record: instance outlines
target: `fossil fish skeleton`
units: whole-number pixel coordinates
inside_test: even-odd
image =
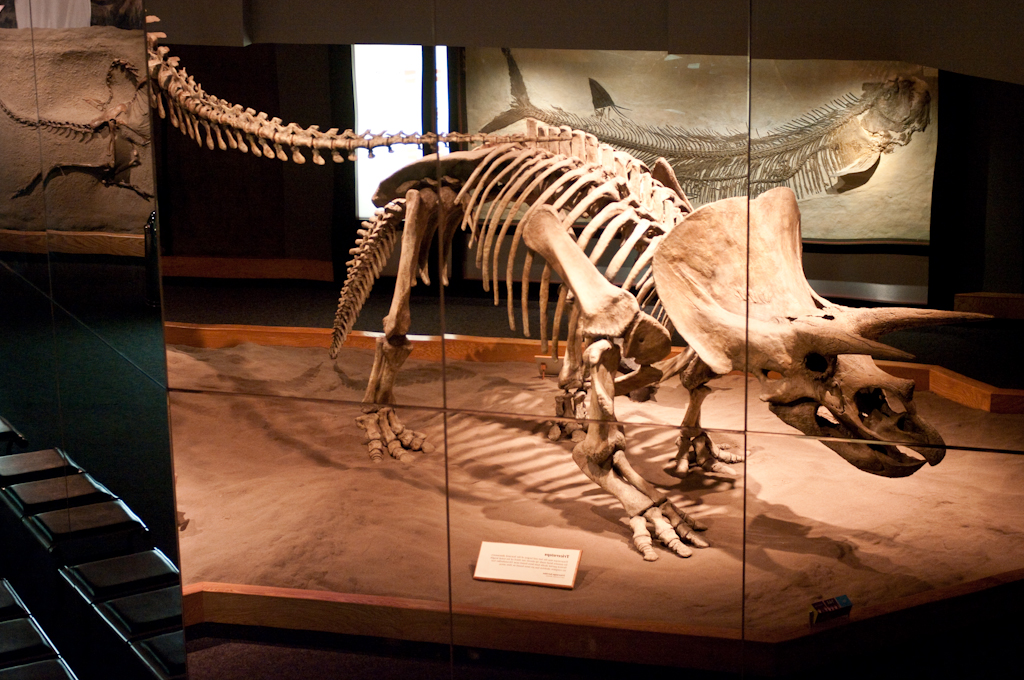
[[[709,130],[692,130],[670,125],[648,125],[630,120],[598,81],[589,80],[595,112],[589,117],[555,108],[544,110],[531,103],[522,73],[510,50],[504,47],[511,84],[511,106],[480,129],[484,133],[495,132],[527,117],[555,126],[566,126],[595,135],[598,139],[652,165],[660,156],[667,159],[685,193],[699,204],[748,193],[753,197],[775,187],[788,186],[801,198],[826,191],[839,194],[867,183],[877,167],[881,155],[909,143],[914,132],[925,130],[930,120],[930,95],[927,84],[917,77],[897,77],[881,82],[864,83],[862,95],[847,94],[760,136],[743,133],[720,134]]]

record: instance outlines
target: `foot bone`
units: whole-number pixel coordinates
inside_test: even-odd
[[[699,467],[706,472],[711,472],[720,474],[735,475],[735,470],[728,465],[745,461],[745,455],[730,452],[727,445],[716,445],[704,430],[699,428],[685,428],[680,429],[680,435],[676,442],[678,446],[678,452],[673,468],[668,470],[669,474],[681,478],[687,476],[691,468]]]
[[[367,433],[367,446],[370,458],[374,462],[382,462],[385,449],[393,458],[406,462],[414,461],[413,452],[418,451],[428,455],[434,451],[434,446],[426,440],[426,435],[405,427],[391,407],[381,407],[376,411],[356,418],[356,424]]]
[[[633,532],[633,543],[643,556],[645,561],[654,561],[658,559],[658,553],[654,550],[652,532],[664,546],[680,557],[689,557],[692,553],[686,542],[696,548],[707,548],[710,544],[694,532],[707,530],[707,526],[678,509],[670,501],[666,500],[660,504],[650,508],[640,515],[630,518],[629,522]]]

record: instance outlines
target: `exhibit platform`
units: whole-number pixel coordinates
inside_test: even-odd
[[[819,667],[868,647],[894,653],[904,644],[928,650],[954,631],[973,636],[980,611],[993,620],[1010,615],[1021,601],[1024,546],[1024,510],[1019,502],[1024,466],[1019,446],[1024,416],[978,410],[939,395],[948,373],[939,367],[891,366],[915,374],[919,412],[940,430],[950,448],[943,462],[902,480],[881,479],[855,469],[810,438],[795,436],[772,416],[741,373],[716,379],[705,405],[705,423],[716,442],[748,449],[747,469],[737,476],[696,474],[683,481],[665,474],[686,393],[680,386],[663,385],[654,403],[618,406],[633,465],[706,525],[712,546],[683,561],[663,551],[658,562],[645,563],[631,546],[621,507],[590,483],[571,462],[570,445],[543,438],[557,385],[537,372],[535,341],[421,337],[395,388],[406,425],[425,432],[438,449],[411,462],[370,463],[355,419],[372,358],[373,333],[355,333],[336,363],[325,356],[330,330],[168,324],[168,373],[179,508],[190,522],[180,534],[186,625],[212,624],[316,631],[540,654],[779,676]],[[471,575],[481,539],[584,549],[577,587],[571,591],[476,581]],[[855,605],[849,617],[809,628],[808,609],[813,601],[847,593]],[[952,396],[973,388],[954,374]]]

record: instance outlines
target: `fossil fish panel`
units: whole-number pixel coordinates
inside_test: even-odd
[[[659,52],[471,49],[467,51],[468,122],[471,130],[514,130],[527,115],[551,124],[578,127],[649,162],[663,155],[673,167],[682,186],[698,204],[749,192],[754,196],[776,186],[790,186],[800,198],[806,239],[861,240],[885,239],[927,241],[937,121],[935,71],[912,65],[890,62],[793,61],[755,60],[750,64],[750,119],[748,124],[748,74],[746,57],[671,55]],[[751,145],[748,175],[748,128]]]

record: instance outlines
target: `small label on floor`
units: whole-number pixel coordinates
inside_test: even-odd
[[[837,597],[819,601],[812,603],[809,610],[809,621],[811,625],[823,622],[843,616],[849,615],[852,608],[852,601],[845,595],[841,595]]]
[[[481,546],[474,574],[474,579],[549,586],[569,589],[573,588],[581,556],[581,550],[489,542],[483,541]]]

